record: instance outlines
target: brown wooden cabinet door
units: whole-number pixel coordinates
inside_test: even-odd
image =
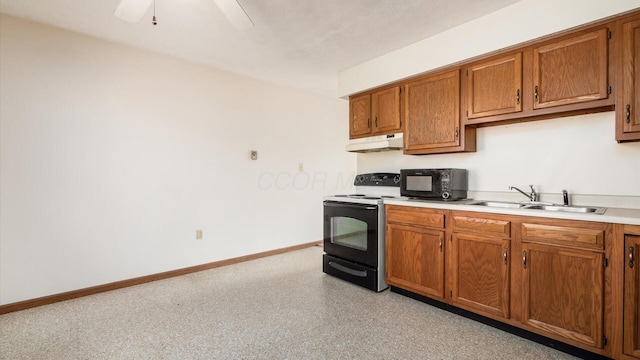
[[[535,48],[533,52],[533,67],[534,77],[533,81],[534,109],[537,109],[602,99],[606,99],[608,95],[608,29],[603,29]]]
[[[640,132],[640,36],[640,19],[623,24],[622,45],[623,91],[623,107],[622,111],[623,117],[623,129],[624,133],[631,133]]]
[[[522,248],[523,252],[521,261],[523,268],[523,321],[526,325],[585,344],[599,348],[603,348],[603,311],[604,307],[603,288],[604,267],[602,253],[544,245],[523,243]]]
[[[522,53],[519,53],[498,59],[480,63],[470,66],[467,71],[467,93],[468,97],[467,108],[467,117],[470,119],[503,114],[513,113],[522,111]]]
[[[510,240],[467,234],[453,234],[452,265],[452,302],[456,305],[474,310],[478,312],[505,318],[509,318],[510,280],[509,272],[510,262]]]
[[[386,240],[386,275],[388,284],[424,295],[443,300],[444,296],[444,232],[440,231],[402,225],[388,224]]]
[[[425,149],[458,146],[460,133],[460,82],[459,69],[411,82],[406,85],[405,100],[405,150],[411,151]]]
[[[624,284],[624,313],[623,352],[628,355],[640,358],[640,312],[639,308],[640,304],[640,264],[638,264],[640,248],[640,236],[625,235],[625,261]]]
[[[398,131],[401,129],[400,116],[400,87],[395,87],[393,88],[377,92],[372,94],[372,105],[373,131],[375,133],[383,133]]]
[[[371,95],[364,95],[350,99],[350,138],[367,135],[371,133]]]

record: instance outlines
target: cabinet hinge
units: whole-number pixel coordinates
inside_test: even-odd
[[[605,258],[604,257],[603,262],[604,267],[608,267],[608,260],[609,259]]]
[[[452,291],[450,291],[450,298],[452,298]]]
[[[612,86],[609,86],[608,89],[608,94],[612,94]]]
[[[607,343],[608,340],[606,336],[603,336],[602,340],[603,344],[604,347],[605,345],[606,347]]]
[[[611,39],[612,35],[611,31],[609,30],[607,30],[607,39]]]
[[[468,117],[468,109],[466,112],[466,116]]]

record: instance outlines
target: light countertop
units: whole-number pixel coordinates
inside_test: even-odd
[[[447,202],[412,199],[385,199],[384,204],[392,205],[422,207],[427,208],[491,213],[512,215],[529,216],[562,219],[588,221],[620,224],[631,225],[640,225],[640,209],[612,208],[609,206],[604,214],[563,212],[516,208],[505,208],[471,205],[469,203],[477,200],[463,200]]]

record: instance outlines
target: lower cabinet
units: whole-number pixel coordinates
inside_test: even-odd
[[[640,359],[640,264],[638,263],[640,248],[640,235],[625,235],[625,241],[624,282],[624,295],[623,299],[624,307],[623,353]]]
[[[597,354],[619,358],[614,352],[621,346],[621,331],[612,329],[622,322],[622,316],[613,314],[612,285],[612,271],[608,264],[611,259],[614,225],[604,223],[458,211],[441,211],[440,216],[447,219],[442,228],[421,219],[419,215],[408,215],[414,211],[418,213],[426,209],[405,207],[403,217],[397,216],[393,209],[387,219],[387,281],[390,285],[422,295]],[[640,265],[627,266],[625,270],[624,337],[624,352],[637,358],[640,353]],[[640,253],[640,236],[627,236],[626,255]],[[610,345],[613,336],[617,345]],[[621,262],[617,253],[616,264]]]
[[[453,234],[452,239],[451,273],[452,281],[452,288],[450,292],[452,303],[464,308],[474,310],[480,314],[491,315],[508,319],[510,302],[510,282],[509,258],[510,240],[469,234]]]
[[[603,254],[599,253],[538,244],[523,244],[522,266],[523,302],[523,322],[528,326],[598,348],[602,348],[603,340],[603,311],[604,307],[603,286],[604,269],[603,264]]]
[[[606,224],[556,220],[539,220],[534,222],[528,219],[519,226],[522,242],[522,262],[523,322],[528,326],[562,338],[599,349],[603,348],[604,320],[604,276],[606,264],[604,258]]]
[[[445,300],[445,285],[444,281],[445,271],[445,212],[436,210],[386,205],[386,278],[388,284],[440,300]]]
[[[389,224],[387,228],[387,260],[386,264],[387,274],[387,282],[391,285],[398,286],[417,293],[430,296],[439,299],[444,299],[444,232],[436,230],[393,224]]]
[[[509,319],[510,315],[511,245],[511,221],[480,213],[453,212],[452,218],[452,250],[449,255],[450,283],[451,288],[449,292],[452,304],[491,317],[501,319]]]

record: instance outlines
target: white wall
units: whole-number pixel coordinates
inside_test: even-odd
[[[542,193],[554,194],[550,201],[557,201],[561,190],[566,189],[574,195],[574,199],[584,204],[640,208],[640,142],[621,144],[615,142],[614,112],[478,129],[477,134],[477,153],[418,156],[403,155],[399,151],[358,155],[358,172],[396,171],[402,168],[460,167],[470,169],[470,189],[482,196],[514,196],[517,200],[521,194],[507,194],[510,185],[526,188],[528,184],[534,184]],[[637,0],[584,1],[579,0],[522,0],[506,8],[339,73],[340,96],[345,96],[506,47],[636,8],[640,5]]]
[[[560,194],[563,189],[568,190],[577,204],[623,207],[640,207],[640,142],[618,144],[615,140],[614,111],[587,115],[483,128],[477,129],[477,151],[473,153],[445,154],[421,156],[403,155],[401,151],[358,154],[358,172],[395,171],[404,168],[433,168],[454,167],[469,169],[469,191],[493,194],[477,194],[483,198],[501,196],[498,192],[508,192],[508,186],[516,186],[526,191],[531,183],[542,194],[556,194],[546,200],[556,202],[561,201]],[[524,200],[523,196],[512,191],[513,200]]]
[[[344,151],[348,130],[348,104],[345,100],[325,98],[263,83],[252,79],[2,15],[0,25],[0,303],[4,304],[313,241],[321,240],[322,195],[349,191],[357,157]],[[259,150],[259,161],[250,161],[249,150]],[[195,240],[195,229],[204,229],[204,240]],[[304,174],[298,171],[298,163],[304,163]]]

